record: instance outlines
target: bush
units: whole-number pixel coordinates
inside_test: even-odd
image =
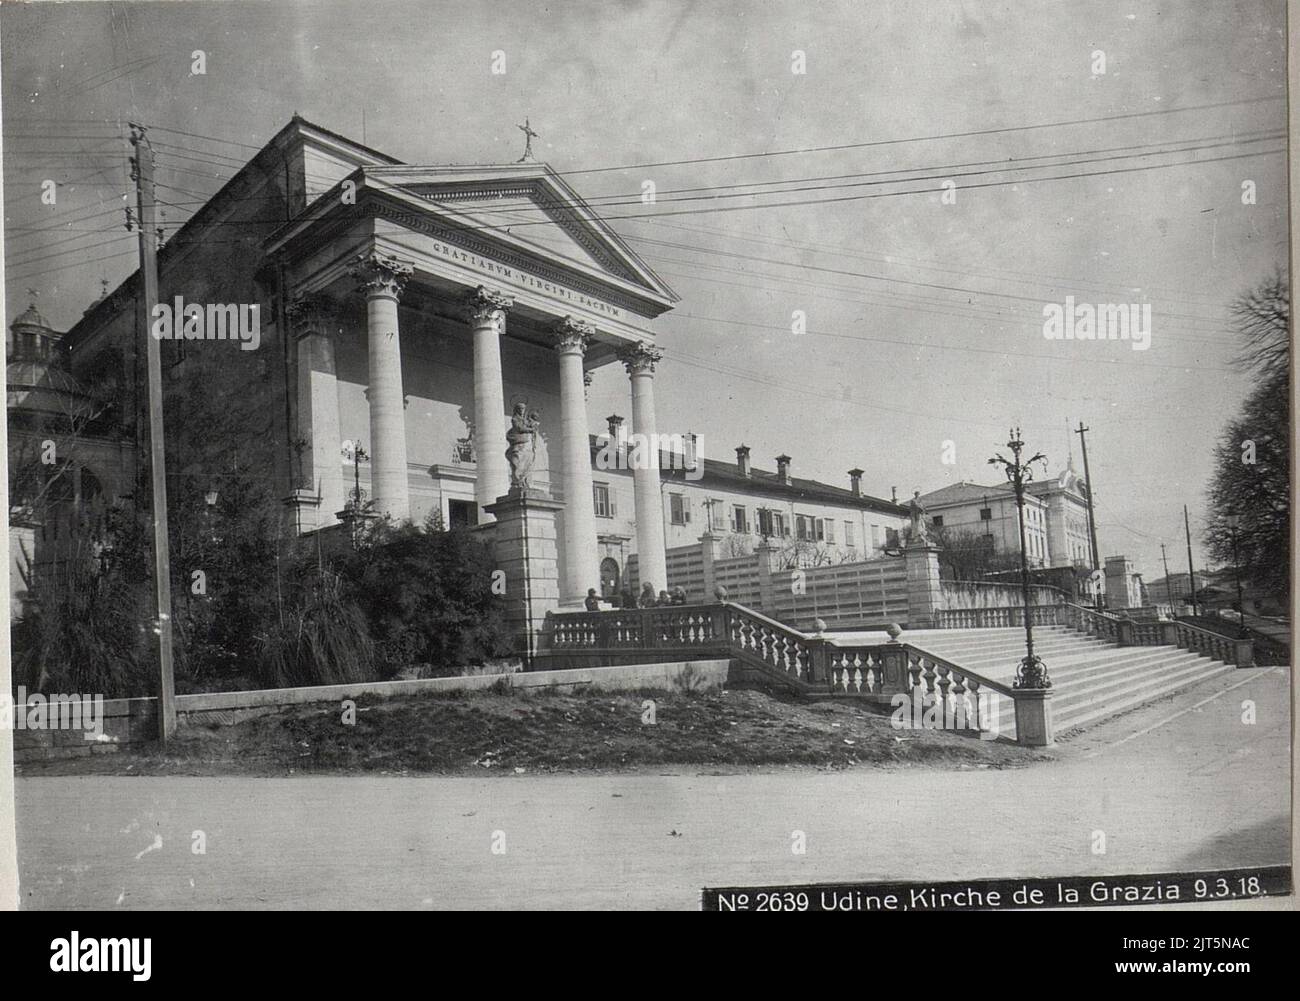
[[[480,663],[509,653],[502,610],[490,587],[495,566],[489,546],[466,531],[429,531],[413,525],[394,526],[381,524],[340,566],[352,598],[363,610],[373,636],[380,638],[378,669],[386,677],[413,663],[429,664],[435,671]]]
[[[14,657],[13,683],[34,692],[96,694],[109,698],[152,695],[157,691],[156,645],[149,591],[115,567],[103,567],[95,557],[81,556],[68,559],[57,576],[38,577],[27,582],[31,599],[27,615],[11,629],[11,647]]]
[[[256,666],[258,680],[269,688],[353,683],[373,679],[374,673],[375,647],[362,610],[343,596],[340,579],[332,573],[322,570],[298,588],[296,597],[256,639],[259,650]]]

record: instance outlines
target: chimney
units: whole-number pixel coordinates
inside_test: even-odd
[[[697,435],[692,432],[687,432],[684,436],[684,465],[686,470],[694,470],[697,468],[698,456],[698,444]]]
[[[776,457],[777,467],[777,477],[779,482],[785,485],[789,485],[790,481],[790,468],[791,457],[783,454]]]
[[[855,468],[848,471],[851,483],[850,489],[853,497],[861,497],[861,478],[865,471],[859,468]]]
[[[624,422],[624,418],[616,414],[612,414],[606,418],[609,434],[612,442],[617,442],[619,430]]]
[[[896,506],[898,502],[897,499],[897,487],[892,485],[891,490],[891,500]]]
[[[750,463],[750,447],[743,445],[736,448],[737,462],[737,467],[740,474],[747,478],[751,476]]]

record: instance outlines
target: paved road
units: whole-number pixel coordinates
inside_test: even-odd
[[[1235,672],[1088,732],[1057,748],[1057,760],[1014,771],[862,770],[834,773],[794,770],[739,775],[499,776],[476,778],[20,778],[17,789],[19,858],[24,906],[34,908],[153,908],[414,908],[695,908],[701,886],[814,881],[1111,874],[1286,862],[1289,850],[1289,670]],[[793,831],[806,832],[807,854],[791,853]],[[1256,703],[1257,724],[1242,723],[1244,699]],[[195,830],[206,833],[206,855],[190,851]],[[1106,832],[1105,855],[1091,851],[1097,830]],[[504,855],[490,850],[497,831],[504,833]]]

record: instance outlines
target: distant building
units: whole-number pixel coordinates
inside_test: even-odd
[[[1059,476],[1027,484],[1025,501],[1025,543],[1030,567],[1071,567],[1095,569],[1092,565],[1085,483],[1070,464]],[[933,527],[988,539],[994,552],[1018,554],[1020,550],[1019,522],[1014,491],[1008,482],[988,486],[961,482],[921,495],[920,500]]]
[[[125,473],[133,447],[130,439],[117,429],[103,394],[90,391],[69,370],[64,335],[49,325],[33,303],[12,322],[7,340],[6,391],[8,434],[11,612],[16,618],[22,615],[30,574],[59,567],[75,528],[89,529],[92,538],[102,526],[108,503],[130,489]]]

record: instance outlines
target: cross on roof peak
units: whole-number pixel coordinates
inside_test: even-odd
[[[522,157],[516,162],[519,163],[535,160],[533,153],[531,144],[533,138],[540,138],[539,134],[531,129],[530,120],[526,117],[524,124],[515,126],[525,134],[526,140],[525,150]]]

